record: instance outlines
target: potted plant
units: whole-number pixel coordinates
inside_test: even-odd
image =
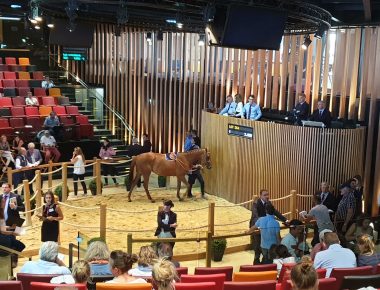
[[[92,195],[96,195],[97,191],[97,186],[96,181],[94,178],[89,184],[89,186],[88,186],[90,190]],[[103,184],[101,181],[101,188],[100,192],[102,193]]]
[[[54,194],[57,198],[58,196],[58,199],[61,203],[62,199],[62,192],[63,190],[62,185],[57,186],[54,190]],[[67,188],[67,194],[69,194],[70,190],[69,192],[69,188]]]
[[[161,187],[166,187],[167,177],[165,176],[158,176],[158,185],[161,189]]]
[[[125,185],[126,187],[126,191],[129,192],[131,188],[131,180],[130,182],[129,176],[126,176],[124,180]]]
[[[226,247],[227,243],[226,239],[214,239],[212,243],[212,257],[213,261],[217,262],[222,260]]]

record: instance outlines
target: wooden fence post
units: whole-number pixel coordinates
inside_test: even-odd
[[[24,196],[24,200],[26,215],[25,213],[26,221],[25,219],[26,226],[30,226],[31,224],[31,214],[30,209],[31,211],[30,197],[30,193],[28,180],[23,180]]]
[[[41,172],[40,170],[36,170],[35,172],[36,178],[36,198],[35,196],[36,202],[36,207],[38,208],[40,207],[42,202],[41,199],[42,195],[41,180]]]
[[[296,206],[297,202],[297,195],[296,190],[291,190],[290,194],[291,194],[290,202],[290,206],[291,216],[290,214],[291,219],[296,219],[297,217],[297,210]]]
[[[208,231],[211,232],[212,235],[214,235],[215,221],[215,202],[211,202],[209,203],[208,214]]]
[[[213,237],[211,232],[210,231],[207,233],[206,248],[206,267],[211,267],[211,263],[212,245]]]
[[[100,236],[105,242],[106,240],[106,221],[107,205],[103,203],[101,203],[100,206]]]
[[[93,159],[93,164],[94,162],[93,167],[93,177],[96,177],[97,175],[97,170],[96,163],[97,159],[95,156]]]
[[[52,175],[53,168],[52,163],[53,165],[52,160],[49,160],[48,167],[48,188],[52,188],[52,187],[53,180]]]
[[[132,254],[133,241],[132,237],[132,233],[128,233],[127,238],[127,253]]]
[[[67,199],[68,195],[67,176],[67,166],[68,166],[66,162],[65,161],[62,165],[62,200],[64,203]]]
[[[13,178],[12,169],[13,168],[9,167],[7,169],[7,179],[10,186],[12,187],[13,183]]]
[[[100,195],[102,194],[102,190],[101,173],[101,159],[96,159],[96,195]]]

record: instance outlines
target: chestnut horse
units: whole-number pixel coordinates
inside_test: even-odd
[[[189,191],[190,186],[185,177],[192,169],[194,164],[206,165],[209,170],[211,167],[210,153],[205,149],[197,149],[184,153],[178,153],[176,160],[166,160],[165,154],[154,153],[150,152],[135,156],[132,159],[129,176],[129,181],[133,180],[131,186],[128,197],[128,201],[131,202],[131,195],[133,190],[141,176],[144,178],[144,188],[148,199],[154,202],[149,192],[148,188],[149,178],[152,171],[160,176],[177,176],[177,196],[180,201],[182,201]],[[187,189],[182,199],[180,196],[181,181],[186,185]],[[134,173],[136,167],[136,175],[133,179]]]

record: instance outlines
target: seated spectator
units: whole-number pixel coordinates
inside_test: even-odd
[[[132,276],[143,277],[151,277],[152,275],[152,268],[155,261],[156,263],[157,257],[157,256],[153,248],[149,246],[142,246],[140,249],[138,260],[137,262],[138,264],[137,268],[134,268],[128,271],[128,274]]]
[[[298,220],[294,219],[290,221],[289,226],[289,233],[282,239],[281,244],[286,246],[290,254],[298,261],[304,254],[309,249],[307,243],[303,241],[304,226],[302,222]]]
[[[340,245],[340,241],[338,237],[337,233],[325,233],[325,243],[328,249],[320,252],[316,254],[314,262],[314,266],[316,269],[323,268],[327,270],[326,274],[326,278],[329,278],[333,268],[353,268],[357,266],[355,254],[349,249],[344,248]]]
[[[18,151],[19,153],[19,151],[23,146],[24,148],[23,144],[24,146],[24,141],[22,140],[18,134],[16,134],[13,140],[12,145],[12,150],[15,150],[17,154]]]
[[[363,235],[357,238],[357,243],[359,251],[359,255],[357,259],[357,263],[358,267],[363,266],[375,266],[379,264],[380,262],[380,253],[376,253],[375,246],[373,241],[373,237],[368,235]]]
[[[319,243],[316,244],[313,248],[310,254],[311,259],[314,260],[317,253],[321,251],[323,251],[327,249],[327,247],[324,241],[324,237],[325,233],[330,233],[334,231],[327,229],[325,229],[319,233]]]
[[[226,98],[226,104],[224,108],[218,113],[221,115],[227,116],[231,116],[235,115],[236,107],[237,106],[235,102],[233,102],[233,99],[231,95],[228,95]]]
[[[240,94],[236,94],[234,98],[235,98],[236,107],[235,114],[234,116],[239,118],[243,118],[243,107],[244,105],[242,101],[242,96]]]
[[[6,162],[3,167],[2,171],[5,172],[6,172],[7,168],[10,164],[10,162],[13,162],[14,164],[14,161],[7,138],[5,135],[1,135],[0,138],[0,156],[6,159]]]
[[[272,263],[269,256],[269,250],[273,244],[277,245],[281,242],[280,231],[280,227],[279,222],[275,219],[274,214],[275,210],[272,204],[267,203],[265,207],[266,212],[266,216],[260,217],[247,233],[252,233],[259,228],[261,235],[261,250],[263,255],[263,259],[262,263],[266,264],[268,263]]]
[[[208,102],[208,105],[206,111],[212,113],[217,113],[217,108],[215,108],[213,103],[212,102]]]
[[[175,267],[176,268],[180,267],[180,263],[177,261],[172,260],[173,254],[173,250],[170,244],[168,243],[160,243],[158,247],[158,257],[161,259],[165,259],[172,262]]]
[[[315,109],[309,119],[312,121],[321,122],[327,127],[330,127],[332,118],[331,115],[330,111],[326,108],[326,104],[325,101],[321,100],[319,101],[318,102],[317,109]]]
[[[243,110],[242,116],[249,120],[258,120],[261,118],[262,114],[259,104],[256,104],[254,101],[255,98],[254,95],[250,95],[248,98],[248,103],[244,105]]]
[[[70,276],[71,272],[58,257],[58,251],[59,247],[56,242],[49,241],[42,243],[39,253],[40,260],[36,261],[28,261],[24,264],[20,270],[20,273],[37,274],[63,274],[61,275],[69,274]]]
[[[91,276],[103,276],[112,275],[110,268],[109,262],[109,258],[110,254],[107,246],[104,242],[100,241],[95,241],[90,243],[83,259],[89,263],[91,271]]]
[[[157,290],[171,290],[175,289],[174,285],[175,281],[178,281],[178,276],[173,264],[169,261],[164,259],[160,259],[157,263],[154,264],[152,271],[152,276],[154,284],[157,285]]]
[[[286,246],[285,246],[281,244],[275,247],[275,258],[273,259],[273,263],[277,265],[277,269],[278,275],[278,277],[281,271],[283,263],[294,263],[296,262],[294,257],[290,254]]]
[[[43,80],[41,84],[41,87],[46,89],[54,87],[54,85],[53,81],[50,80],[49,76],[44,76]]]
[[[358,237],[362,236],[363,235],[369,235],[373,240],[373,228],[370,226],[371,220],[369,216],[363,214],[359,216],[358,217],[356,221],[356,222],[352,224],[348,230],[345,235],[345,238],[348,243],[348,245],[346,245],[352,249],[353,249],[357,241]]]
[[[115,251],[111,251],[109,262],[111,269],[112,274],[114,277],[114,279],[106,282],[107,283],[125,284],[134,283],[148,283],[144,279],[140,278],[136,278],[128,274],[128,272],[132,267],[132,266],[138,259],[137,255],[133,254],[129,254],[119,250]]]
[[[25,97],[25,102],[26,106],[39,106],[39,102],[37,98],[33,96],[31,92],[28,92],[26,98]]]
[[[318,274],[313,266],[312,262],[308,256],[304,256],[301,261],[301,262],[294,266],[291,271],[290,275],[292,287],[293,290],[318,290]]]
[[[50,135],[50,131],[46,130],[40,140],[40,143],[42,147],[42,149],[45,153],[45,163],[48,163],[51,158],[53,158],[53,161],[57,163],[60,158],[61,154],[56,147],[56,141],[54,137]]]
[[[46,118],[43,125],[44,129],[49,130],[50,134],[56,138],[59,138],[61,134],[62,130],[62,126],[59,119],[54,111],[53,110],[47,118],[46,116]]]
[[[72,271],[72,275],[64,275],[55,277],[51,279],[50,283],[53,284],[83,284],[87,285],[87,283],[90,277],[90,268],[89,263],[83,260],[78,260],[73,264]]]

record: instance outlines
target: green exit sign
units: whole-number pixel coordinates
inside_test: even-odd
[[[85,61],[87,60],[87,56],[85,54],[75,53],[65,53],[65,52],[62,54],[63,60],[72,60],[81,61]]]

